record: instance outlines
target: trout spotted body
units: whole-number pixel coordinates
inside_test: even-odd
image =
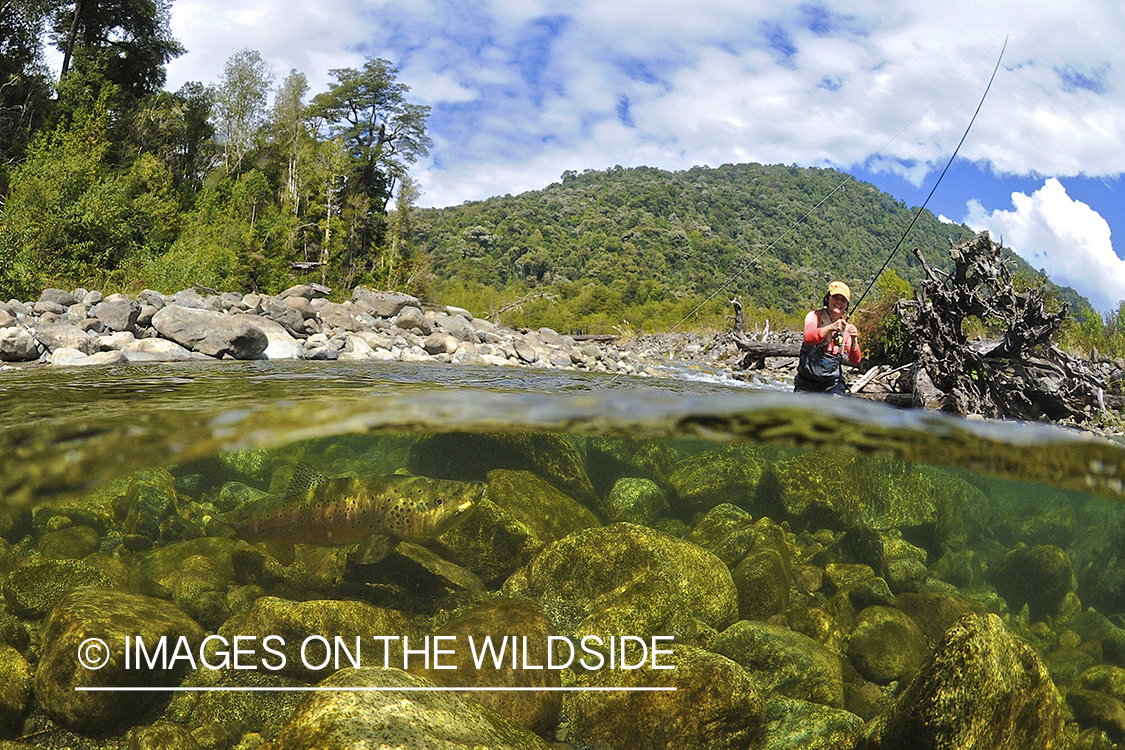
[[[337,545],[352,544],[372,535],[384,535],[407,541],[425,541],[443,533],[465,517],[485,492],[485,484],[478,482],[466,482],[399,475],[329,478],[306,472],[306,476],[295,478],[294,486],[281,501],[256,513],[237,526],[237,536],[251,543],[262,541]]]

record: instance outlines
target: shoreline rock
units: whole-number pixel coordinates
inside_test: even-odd
[[[146,289],[132,298],[117,293],[104,298],[99,291],[44,289],[38,301],[0,301],[0,363],[75,366],[225,359],[271,359],[343,361],[408,361],[505,366],[523,366],[654,377],[671,375],[628,347],[575,339],[546,328],[529,332],[497,326],[458,307],[428,305],[410,295],[355,287],[350,300],[339,304],[317,296],[311,286],[296,285],[275,296],[229,292],[204,295],[192,288],[169,295]]]

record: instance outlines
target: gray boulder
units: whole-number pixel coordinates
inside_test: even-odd
[[[393,325],[406,331],[418,331],[423,335],[427,335],[432,332],[432,327],[419,307],[410,306],[406,306],[396,315],[392,321]]]
[[[359,327],[356,319],[349,306],[337,303],[333,303],[329,302],[322,307],[319,312],[320,319],[324,324],[333,328],[339,328],[349,331],[355,331]]]
[[[75,349],[85,354],[90,354],[97,351],[97,344],[96,337],[88,332],[68,323],[59,322],[51,325],[41,325],[36,328],[34,335],[48,350],[52,351],[62,348]]]
[[[48,288],[43,290],[38,301],[51,303],[66,308],[81,301],[70,292],[65,290],[54,288]]]
[[[267,336],[268,344],[262,353],[266,359],[274,360],[281,359],[301,359],[303,352],[303,344],[291,335],[287,328],[273,319],[252,315],[236,315],[233,319],[242,320],[259,329]]]
[[[152,324],[161,335],[191,350],[214,357],[229,355],[237,359],[253,359],[259,357],[269,345],[269,340],[262,330],[249,322],[219,313],[182,307],[177,304],[164,307],[153,317]]]
[[[203,357],[201,355],[195,355],[189,350],[171,340],[156,338],[145,338],[136,340],[125,345],[122,350],[126,361],[131,363],[142,362],[187,361]]]
[[[410,306],[421,309],[421,302],[416,298],[406,294],[387,292],[378,292],[362,286],[357,286],[353,291],[352,302],[361,302],[368,306],[372,315],[382,318],[392,318],[399,314],[404,307]]]
[[[28,329],[17,326],[12,327],[0,328],[0,360],[11,362],[35,361],[41,355],[37,339]]]
[[[121,295],[112,295],[110,297],[93,308],[93,315],[102,323],[103,327],[113,331],[133,331],[141,312],[141,306],[136,302]]]

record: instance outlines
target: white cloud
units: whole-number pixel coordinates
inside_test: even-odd
[[[1116,2],[1086,3],[1080,13],[1063,3],[1029,3],[1013,0],[955,0],[926,4],[902,0],[700,0],[689,5],[673,0],[326,0],[315,3],[278,0],[262,15],[264,0],[175,0],[171,29],[190,51],[169,66],[169,87],[176,88],[186,80],[218,81],[226,57],[244,47],[260,50],[280,81],[291,67],[306,73],[314,94],[328,85],[328,68],[358,66],[366,55],[391,59],[419,102],[431,105],[432,155],[417,167],[425,205],[444,205],[542,186],[565,171],[645,164],[670,169],[748,161],[825,165],[893,172],[919,185],[945,164],[971,117],[1003,42],[996,29],[1011,31],[1004,64],[960,157],[1004,174],[1113,176],[1125,172],[1125,105],[1116,71],[1125,70],[1125,16]],[[989,24],[965,23],[971,18],[989,18]]]
[[[1100,312],[1114,311],[1125,296],[1125,264],[1113,250],[1109,225],[1102,216],[1085,203],[1072,199],[1058,179],[1050,178],[1030,196],[1019,192],[1011,194],[1014,210],[996,210],[989,213],[976,199],[969,201],[965,222],[978,231],[986,229],[997,239],[1002,237],[1005,245],[1013,249],[1033,266],[1045,270],[1056,283],[1073,287],[1088,298]]]

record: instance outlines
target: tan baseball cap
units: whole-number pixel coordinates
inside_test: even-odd
[[[849,287],[841,281],[833,281],[828,286],[828,296],[840,295],[846,298],[850,305],[851,292]]]

